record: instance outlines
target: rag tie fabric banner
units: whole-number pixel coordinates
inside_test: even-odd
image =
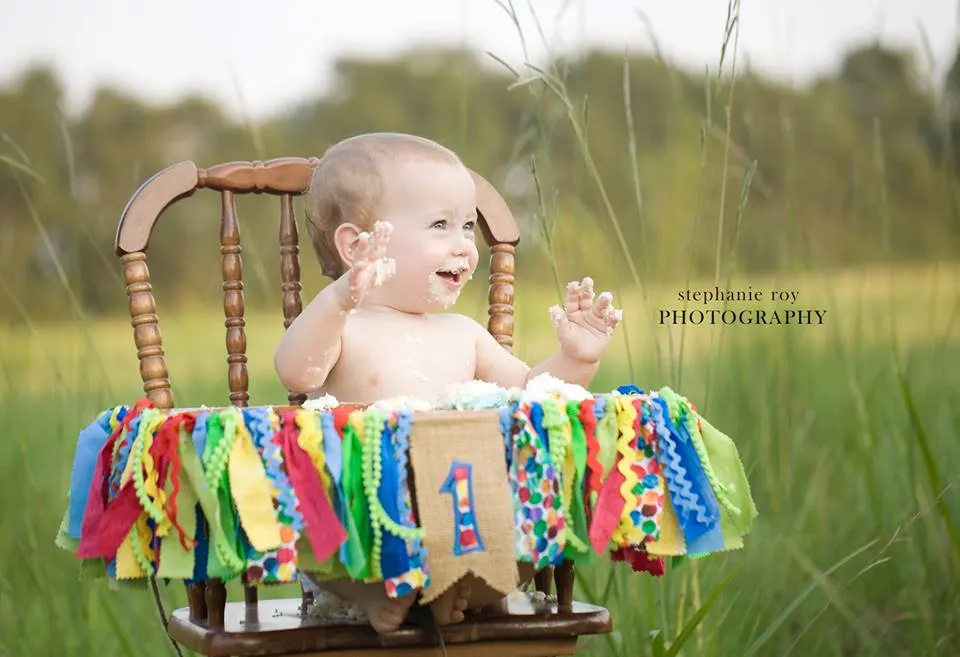
[[[383,584],[389,597],[419,590],[427,603],[470,572],[493,599],[516,588],[519,562],[542,568],[569,560],[582,565],[602,557],[629,562],[634,570],[662,576],[666,557],[675,561],[740,548],[758,513],[734,442],[702,417],[688,400],[668,388],[649,393],[627,385],[609,394],[568,397],[556,392],[534,400],[522,396],[458,405],[456,410],[409,410],[381,405],[343,405],[320,409],[279,406],[190,410],[154,408],[149,400],[105,410],[78,435],[66,509],[56,543],[82,561],[84,572],[122,582],[141,582],[148,576],[189,581],[242,579],[247,584],[294,582],[302,570],[319,579],[344,577]]]

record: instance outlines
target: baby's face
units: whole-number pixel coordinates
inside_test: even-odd
[[[384,173],[384,194],[380,217],[394,225],[386,256],[395,259],[397,273],[383,285],[380,295],[382,302],[408,312],[424,312],[451,307],[474,272],[478,261],[476,238],[476,189],[471,175],[465,167],[437,161],[409,158],[397,163]]]

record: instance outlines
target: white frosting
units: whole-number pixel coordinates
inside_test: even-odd
[[[438,403],[438,407],[442,409],[461,410],[474,410],[500,408],[518,399],[520,392],[517,388],[506,389],[494,383],[480,380],[474,380],[449,386]]]
[[[407,396],[397,396],[376,401],[371,406],[385,413],[402,410],[417,411],[428,411],[433,409],[433,405],[428,401],[413,397]]]
[[[396,273],[396,263],[394,259],[390,258],[381,258],[375,261],[375,267],[373,285],[375,286],[379,286],[386,280]]]
[[[475,380],[449,385],[441,396],[433,402],[410,396],[397,396],[379,400],[370,405],[385,413],[402,410],[417,411],[446,410],[484,410],[501,408],[515,402],[541,402],[548,400],[580,402],[593,397],[592,393],[578,385],[568,383],[546,373],[532,378],[522,390],[516,387],[508,389],[488,381]],[[341,404],[334,396],[327,394],[322,397],[307,400],[302,406],[307,409],[321,411],[337,407]]]
[[[565,401],[583,401],[592,397],[592,393],[581,386],[568,383],[545,372],[535,377],[528,382],[521,396],[521,401],[540,402],[549,399],[557,399]]]
[[[303,404],[303,408],[311,410],[325,410],[331,408],[339,407],[339,402],[333,395],[326,394],[322,397],[307,399]]]

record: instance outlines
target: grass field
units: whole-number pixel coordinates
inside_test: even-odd
[[[760,516],[744,550],[685,564],[658,579],[603,565],[579,571],[577,597],[606,604],[614,613],[615,633],[582,641],[583,655],[659,655],[673,644],[685,655],[955,655],[960,653],[960,500],[957,493],[960,433],[960,268],[943,266],[904,270],[852,271],[777,280],[734,280],[731,288],[798,290],[797,307],[827,310],[823,326],[661,326],[659,309],[681,309],[677,291],[713,285],[681,284],[619,295],[627,312],[624,336],[614,347],[592,389],[600,391],[628,382],[651,388],[670,385],[697,403],[704,415],[736,441],[747,468]],[[75,435],[100,409],[117,402],[131,403],[141,395],[131,328],[118,319],[0,327],[0,425],[7,429],[0,451],[0,498],[4,512],[0,542],[0,655],[170,655],[147,589],[110,591],[103,581],[80,580],[76,561],[52,543],[63,510]],[[222,318],[214,312],[165,316],[161,307],[163,333],[179,405],[226,401]],[[285,396],[271,373],[272,348],[281,328],[276,315],[258,312],[248,317],[252,403],[281,402]],[[550,292],[518,288],[517,353],[533,362],[553,350],[546,313]],[[481,285],[460,309],[482,319]],[[164,589],[168,607],[184,605],[183,588],[175,584]],[[291,587],[265,591],[267,597],[292,595]],[[738,303],[730,309],[754,308],[757,304]],[[690,632],[699,609],[704,619]]]

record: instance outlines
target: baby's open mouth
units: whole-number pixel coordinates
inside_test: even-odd
[[[465,270],[459,269],[453,270],[439,270],[436,272],[437,276],[447,281],[457,284],[459,284],[463,281]]]

